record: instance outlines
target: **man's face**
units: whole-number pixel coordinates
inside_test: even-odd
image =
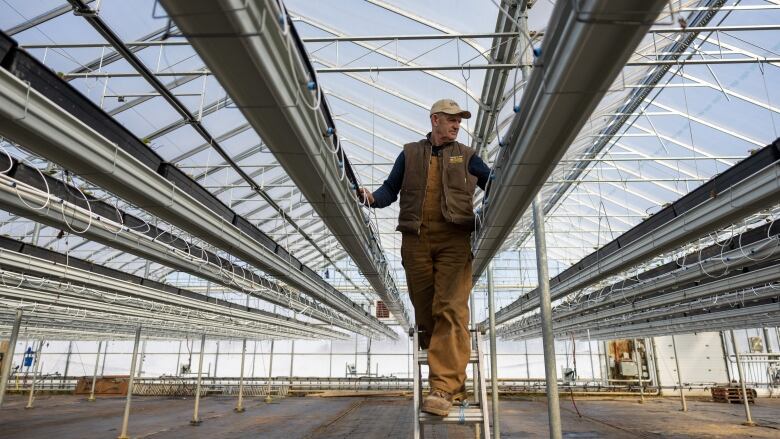
[[[444,142],[450,142],[456,140],[459,130],[462,117],[458,115],[452,115],[441,113],[436,113],[431,116],[432,127],[432,131],[436,133],[437,137]]]

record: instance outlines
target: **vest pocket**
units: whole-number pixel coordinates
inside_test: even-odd
[[[447,186],[451,189],[458,189],[463,191],[467,191],[467,176],[466,176],[463,164],[451,163],[446,165],[447,181]]]

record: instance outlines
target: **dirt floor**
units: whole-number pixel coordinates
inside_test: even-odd
[[[259,399],[246,399],[246,412],[239,414],[233,412],[235,398],[209,397],[201,400],[201,426],[189,425],[193,408],[193,398],[134,397],[129,430],[131,437],[156,439],[189,438],[229,439],[248,438],[380,438],[384,439],[407,438],[411,437],[412,403],[406,398],[374,396],[329,398],[299,397],[280,399],[268,405]],[[744,406],[689,400],[689,412],[680,412],[678,399],[671,398],[653,398],[640,405],[636,399],[601,398],[597,399],[580,399],[576,402],[582,417],[578,417],[570,399],[564,399],[561,404],[564,438],[734,438],[739,437],[780,438],[780,399],[761,399],[752,407],[756,428],[740,425],[744,420]],[[38,397],[32,410],[25,410],[26,397],[8,394],[0,415],[0,438],[7,439],[99,439],[118,437],[124,404],[124,398],[104,397],[91,404],[83,397],[59,395]],[[501,400],[501,438],[541,438],[547,436],[547,411],[545,398]],[[465,426],[438,427],[427,430],[426,438],[474,438],[474,432]]]

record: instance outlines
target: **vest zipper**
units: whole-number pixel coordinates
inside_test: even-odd
[[[446,214],[445,218],[448,222],[452,222],[452,216],[449,205],[447,195],[447,188],[444,184],[444,172],[446,172],[443,161],[442,160],[441,167],[442,189],[443,196],[444,198],[446,210]]]
[[[428,169],[423,161],[423,166],[425,178],[425,185],[422,198],[422,202],[420,206],[420,216],[421,214],[420,223],[418,226],[417,233],[418,237],[420,236],[421,232],[422,217],[424,214],[425,199],[427,194],[428,180],[428,170],[430,166],[431,156],[431,152],[429,152],[426,145],[425,152],[428,152],[428,154],[426,154],[429,160],[428,163]]]

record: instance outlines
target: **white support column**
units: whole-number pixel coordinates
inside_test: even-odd
[[[202,374],[202,370],[205,347],[206,337],[205,332],[202,336],[199,357],[197,380],[195,395],[195,399],[193,417],[189,424],[196,426],[200,425],[203,421],[199,417],[199,410],[201,387]]]
[[[24,409],[32,409],[33,407],[34,395],[36,376],[38,376],[41,369],[40,354],[43,348],[44,340],[40,340],[39,343],[38,348],[35,353],[34,360],[33,375],[31,381],[30,390],[27,404]]]
[[[537,193],[532,204],[535,242],[536,246],[537,271],[540,296],[540,308],[546,383],[549,427],[549,438],[562,439],[560,414],[554,341],[552,326],[552,318],[551,301],[544,223],[544,215],[541,200],[541,196]]]
[[[106,362],[108,351],[109,341],[106,341],[106,342],[103,355],[103,359],[101,369],[101,375],[104,376],[105,374],[105,370]]]
[[[731,329],[730,334],[736,360],[738,374],[742,392],[744,408],[745,409],[746,421],[742,425],[748,426],[752,426],[756,425],[752,418],[748,400],[746,387],[741,360],[735,337],[733,329],[732,331]]]
[[[181,372],[180,371],[180,360],[181,352],[182,342],[180,339],[178,346],[177,357],[175,369],[174,374],[174,376],[179,376]]]
[[[272,372],[273,362],[274,340],[275,339],[271,339],[271,342],[269,354],[269,363],[268,376],[267,393],[266,397],[264,401],[267,403],[272,403],[271,390]]]
[[[639,354],[638,345],[638,341],[635,337],[633,340],[634,354],[637,367],[637,379],[639,388],[640,398],[639,403],[642,404],[645,402],[644,397],[644,393],[642,383],[642,372],[643,374],[641,358]]]
[[[251,377],[254,378],[255,376],[255,368],[257,353],[257,349],[258,341],[254,339],[253,346],[252,364],[251,371]]]
[[[218,365],[220,353],[220,342],[218,339],[216,342],[216,349],[214,365],[214,371],[213,375],[216,379],[217,375]]]
[[[677,371],[678,385],[680,389],[681,411],[686,412],[688,411],[687,404],[684,393],[683,383],[679,361],[678,354],[676,346],[676,341],[674,335],[671,335],[674,357],[675,355],[675,363]]]
[[[146,351],[147,343],[147,339],[142,342],[140,357],[139,366],[137,370],[137,378],[141,377],[143,373],[143,368],[145,360]]]
[[[126,401],[124,411],[121,432],[117,439],[130,439],[128,435],[128,426],[133,388],[135,373],[137,362],[141,331],[141,327],[139,326],[136,331],[130,369]]]
[[[11,368],[20,329],[22,317],[22,310],[17,310],[9,341],[8,349],[6,353],[6,357],[9,361],[3,361],[2,368],[0,371],[0,408],[2,405]]]
[[[242,349],[240,365],[240,371],[239,388],[237,404],[233,411],[239,413],[246,411],[243,406],[243,397],[244,375],[244,369],[246,349],[246,339],[243,339],[242,345]]]
[[[95,402],[95,393],[96,379],[99,365],[101,346],[102,348],[102,339],[98,344],[95,363],[92,382],[91,385],[90,395],[88,399],[89,402]]]
[[[69,372],[70,361],[72,353],[72,349],[73,341],[69,341],[68,344],[68,349],[65,362],[64,370],[61,382],[62,387],[64,387],[65,381],[67,379]]]
[[[489,339],[490,349],[491,371],[490,375],[491,379],[492,425],[494,439],[500,439],[499,395],[498,393],[497,370],[497,347],[496,336],[495,313],[495,291],[492,261],[488,268],[488,297],[489,319],[489,326],[490,334]]]
[[[291,385],[292,383],[292,378],[294,375],[294,365],[295,345],[295,340],[292,340],[291,345],[291,350],[290,367],[289,372],[290,380]]]
[[[596,381],[596,378],[594,366],[592,348],[592,343],[590,335],[589,329],[587,329],[588,349],[590,365],[591,367],[591,377],[594,382]],[[597,355],[598,357],[598,352]]]

